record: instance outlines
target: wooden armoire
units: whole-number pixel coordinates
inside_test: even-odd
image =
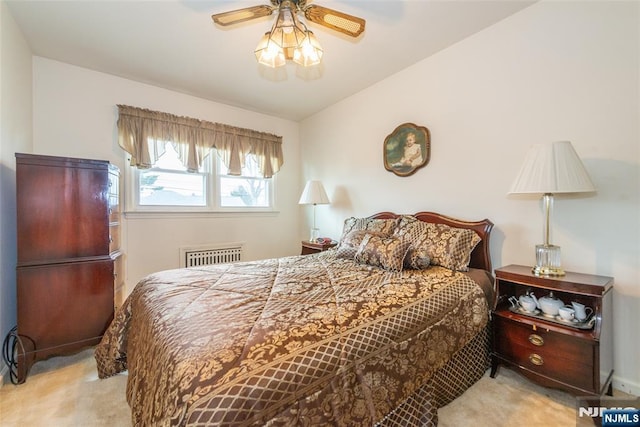
[[[16,347],[16,353],[18,383],[24,382],[32,363],[54,356],[70,354],[98,343],[114,315],[114,307],[122,297],[123,282],[120,234],[119,169],[107,161],[70,158],[16,153],[17,241],[17,331],[19,343]]]

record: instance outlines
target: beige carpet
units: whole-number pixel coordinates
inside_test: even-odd
[[[122,427],[131,426],[129,408],[125,399],[126,373],[103,380],[98,379],[92,350],[86,350],[73,356],[54,358],[34,364],[25,384],[17,386],[6,384],[0,388],[0,423],[1,427],[18,426],[46,427],[96,426]],[[575,398],[565,393],[536,386],[508,369],[502,367],[494,380],[489,377],[488,373],[462,396],[439,411],[440,427],[456,427],[470,425],[477,427],[525,425],[530,426],[576,426]]]
[[[6,384],[0,388],[0,426],[64,427],[79,426],[87,427],[98,426],[112,427],[121,426],[131,426],[129,408],[125,398],[126,375],[119,375],[103,380],[98,379],[95,362],[92,349],[67,357],[58,357],[36,363],[32,368],[26,382],[20,385]]]

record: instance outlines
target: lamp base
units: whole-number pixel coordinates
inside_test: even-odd
[[[315,243],[317,240],[319,236],[319,229],[317,228],[311,228],[310,230],[310,234],[309,241]]]
[[[536,245],[536,266],[532,268],[532,273],[541,276],[562,276],[566,274],[561,267],[561,256],[560,247],[555,245]]]

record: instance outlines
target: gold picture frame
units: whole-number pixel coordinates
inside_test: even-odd
[[[421,168],[427,165],[430,159],[430,133],[428,128],[411,123],[404,123],[395,128],[395,130],[385,138],[383,146],[383,156],[385,169],[399,176],[403,177],[411,175]]]

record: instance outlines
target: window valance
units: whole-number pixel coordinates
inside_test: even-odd
[[[199,170],[205,157],[215,148],[231,175],[240,175],[247,155],[254,154],[264,178],[269,178],[278,172],[283,163],[282,144],[282,136],[216,123],[123,105],[118,105],[118,143],[131,157],[131,165],[141,168],[151,168],[164,152],[166,143],[171,143],[176,150],[181,161],[188,171],[194,172]]]

